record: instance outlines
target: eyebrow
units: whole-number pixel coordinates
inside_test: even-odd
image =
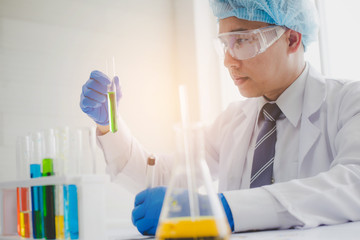
[[[231,30],[230,32],[244,31],[250,30],[248,29],[243,28],[239,28],[237,29]]]
[[[227,32],[223,32],[226,33],[235,32],[242,31],[246,31],[251,29],[241,28],[237,28],[239,29],[234,29],[230,31]],[[222,33],[218,32],[220,33],[218,34],[224,34]]]

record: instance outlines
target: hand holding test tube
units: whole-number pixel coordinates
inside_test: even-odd
[[[119,78],[115,74],[115,62],[113,57],[111,65],[108,60],[106,63],[106,70],[104,73],[100,71],[96,70],[91,72],[90,77],[84,85],[83,84],[82,91],[80,97],[80,107],[84,113],[85,113],[96,122],[101,133],[104,134],[110,130],[115,133],[117,129],[116,123],[117,125],[116,117],[117,119],[116,106],[122,96],[121,90],[119,82]],[[112,66],[112,71],[108,71],[110,65]],[[108,74],[110,72],[113,74]]]

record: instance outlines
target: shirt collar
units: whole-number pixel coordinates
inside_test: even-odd
[[[305,67],[303,71],[297,79],[283,92],[275,102],[279,107],[284,115],[290,122],[295,128],[298,124],[301,116],[301,112],[303,104],[303,97],[305,85],[306,80],[308,75],[309,69],[308,63],[305,63]],[[259,112],[263,106],[268,102],[263,96],[258,99],[258,106]]]

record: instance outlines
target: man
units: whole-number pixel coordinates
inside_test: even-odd
[[[328,225],[360,220],[360,149],[357,145],[360,139],[360,83],[325,78],[315,71],[304,59],[304,51],[312,39],[316,37],[315,12],[309,0],[210,0],[210,4],[219,20],[219,39],[224,46],[225,54],[224,63],[240,92],[247,100],[231,104],[206,131],[207,161],[212,175],[219,178],[219,195],[233,232],[260,229],[283,229],[295,227],[311,228],[324,224]],[[83,111],[88,113],[99,125],[99,142],[104,152],[110,174],[116,177],[120,172],[136,180],[144,181],[143,171],[134,172],[134,169],[145,165],[147,153],[133,138],[122,123],[119,134],[105,134],[108,130],[106,116],[99,114],[100,110],[106,112],[106,101],[102,99],[92,107],[88,103],[93,91],[91,87],[93,82],[105,84],[109,83],[108,78],[99,72],[93,72],[88,83],[84,85],[81,103]],[[142,234],[155,234],[165,188],[154,188],[141,193],[137,196],[133,213],[133,222]],[[160,156],[158,166],[157,185],[167,184],[169,178],[168,171],[171,160]]]

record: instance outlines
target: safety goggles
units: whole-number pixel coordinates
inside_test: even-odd
[[[266,27],[253,30],[230,32],[219,34],[217,39],[222,49],[221,53],[225,55],[228,50],[232,57],[239,60],[243,60],[255,57],[257,55],[263,52],[279,39],[286,31],[286,27],[278,26],[270,26]]]

